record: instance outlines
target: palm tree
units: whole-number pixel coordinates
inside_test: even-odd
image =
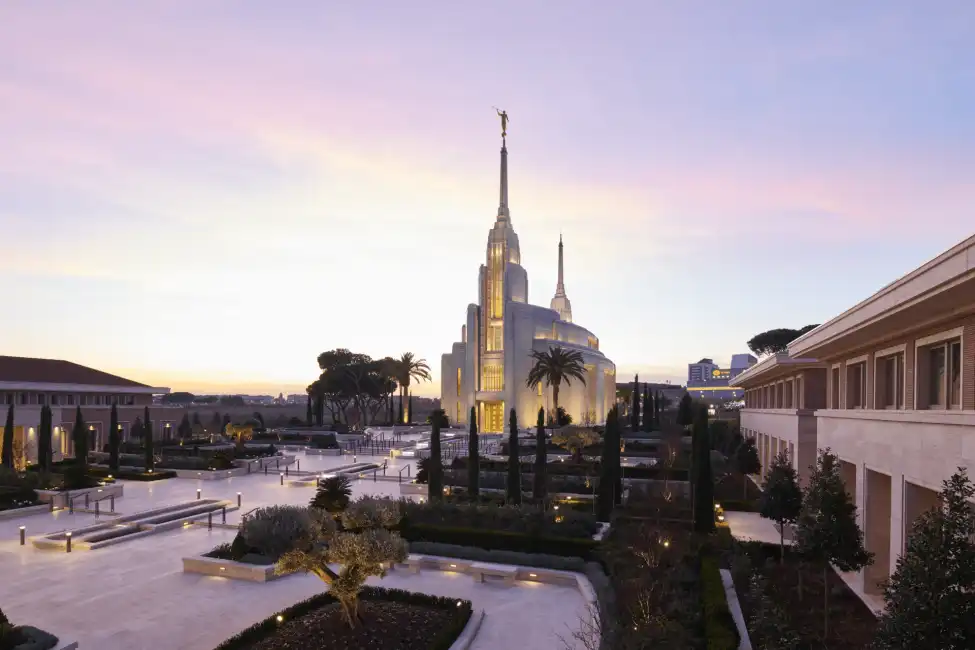
[[[561,384],[571,385],[571,379],[575,378],[586,385],[586,372],[582,354],[577,351],[567,350],[558,345],[546,351],[532,351],[533,366],[528,375],[526,385],[531,389],[536,389],[543,381],[553,387],[553,405],[552,412],[557,412],[559,405],[559,393]]]
[[[406,352],[395,363],[395,378],[399,385],[400,391],[401,405],[409,389],[412,380],[423,381],[431,381],[430,369],[428,364],[425,359],[417,358],[412,352]]]
[[[330,513],[335,514],[344,511],[350,501],[352,493],[351,479],[344,475],[336,475],[320,481],[316,494],[310,502],[310,507],[322,509]]]

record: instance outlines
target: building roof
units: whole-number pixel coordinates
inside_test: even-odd
[[[6,356],[0,356],[0,383],[37,383],[87,385],[103,387],[136,388],[150,388],[147,385],[64,360]]]
[[[769,381],[780,376],[793,373],[798,369],[820,367],[826,366],[813,358],[792,358],[785,352],[780,352],[766,357],[754,365],[745,370],[733,379],[738,387],[746,389]]]

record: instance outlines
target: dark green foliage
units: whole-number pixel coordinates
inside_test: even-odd
[[[153,434],[151,421],[147,419],[144,429],[143,442],[145,461],[145,470],[147,471],[153,469],[155,464],[153,445]]]
[[[660,419],[660,414],[663,408],[663,398],[659,390],[654,401],[655,413],[655,426],[659,429],[661,424]]]
[[[777,522],[780,532],[780,561],[784,563],[784,533],[786,524],[794,524],[798,519],[802,506],[802,493],[798,483],[798,476],[786,454],[782,452],[775,457],[766,476],[760,501],[760,513],[762,517]]]
[[[737,650],[739,641],[734,621],[728,608],[724,587],[721,579],[717,560],[713,557],[706,556],[701,559],[700,577],[701,581],[701,593],[704,617],[705,636],[708,650]]]
[[[468,493],[475,497],[479,495],[479,448],[477,422],[477,412],[476,407],[472,406],[470,410],[469,419],[469,439],[467,469],[468,467]]]
[[[964,468],[960,468],[944,484],[939,495],[941,507],[932,509],[917,518],[908,537],[906,550],[897,561],[897,567],[884,590],[886,609],[880,619],[876,638],[873,647],[877,650],[905,650],[919,648],[946,650],[961,650],[975,647],[975,526],[975,516],[971,505],[975,490]]]
[[[696,417],[693,424],[692,441],[693,506],[695,532],[708,533],[714,530],[714,483],[711,465],[711,451],[708,436],[708,414],[707,407],[702,404],[698,406]]]
[[[532,495],[534,499],[541,501],[547,496],[547,477],[546,473],[547,465],[547,458],[545,428],[545,413],[544,408],[540,408],[538,413],[536,425],[536,451],[534,467],[534,473],[533,490]]]
[[[209,429],[211,433],[217,433],[223,430],[222,424],[222,420],[223,421],[219,412],[214,412],[213,416],[210,423]]]
[[[508,464],[506,496],[509,504],[516,505],[521,504],[520,452],[519,448],[517,418],[516,411],[512,408],[509,414],[509,459]]]
[[[408,399],[408,414],[407,412],[408,419],[408,424],[412,424],[413,420],[414,414],[412,403],[412,393],[410,393]]]
[[[559,406],[556,410],[555,424],[559,427],[566,426],[572,424],[573,420],[572,418],[562,406]]]
[[[109,430],[109,469],[116,473],[119,469],[120,432],[119,430],[117,406],[113,404],[111,409]]]
[[[648,387],[644,390],[642,411],[643,413],[642,430],[649,433],[653,430],[653,403],[651,393]]]
[[[52,411],[48,405],[44,405],[41,411],[38,436],[38,464],[42,472],[49,472],[51,469],[53,446],[52,441]]]
[[[72,438],[74,446],[75,465],[81,468],[83,474],[87,466],[87,460],[89,448],[88,435],[88,428],[84,420],[80,406],[78,406],[72,432]]]
[[[633,431],[639,430],[640,426],[640,411],[641,401],[640,403],[641,394],[638,374],[636,374],[634,380],[634,386],[632,392],[632,402],[630,416],[630,424]]]
[[[435,418],[437,419],[441,428],[449,428],[450,426],[449,418],[443,409],[436,409],[427,416],[426,424],[432,424]]]
[[[311,395],[309,395],[306,405],[306,413],[305,422],[308,427],[311,427],[313,423],[313,418],[312,403],[313,399]]]
[[[491,550],[504,550],[528,553],[541,553],[590,559],[600,543],[589,539],[544,536],[493,530],[485,527],[467,528],[423,525],[410,523],[401,525],[400,532],[401,536],[410,542],[422,541],[473,547]]]
[[[428,494],[430,500],[439,501],[443,499],[443,473],[441,439],[440,431],[443,412],[441,409],[437,409],[431,414],[430,462],[428,467],[429,483]]]
[[[244,539],[243,535],[238,532],[230,545],[230,559],[237,561],[241,561],[239,560],[252,551]]]
[[[749,636],[754,648],[759,648],[763,650],[796,650],[800,648],[801,639],[790,626],[787,616],[782,608],[769,595],[770,587],[767,580],[758,573],[751,577],[749,584],[748,600],[751,604],[751,611],[746,623]]]
[[[398,410],[397,423],[404,424],[404,418],[403,399],[401,395],[398,404]]]
[[[345,475],[336,475],[320,481],[315,495],[310,502],[310,507],[322,509],[333,514],[344,511],[350,502],[352,491],[351,479]]]
[[[551,386],[553,393],[553,404],[558,416],[560,388],[563,382],[570,387],[572,379],[578,379],[584,386],[586,382],[586,373],[584,359],[579,351],[569,350],[557,345],[545,351],[531,351],[533,365],[526,380],[526,386],[531,389],[535,389],[538,385],[543,383]]]
[[[417,541],[410,544],[410,553],[454,558],[480,562],[524,566],[582,573],[585,569],[587,563],[581,557],[555,555],[542,553],[526,553],[514,551],[498,550],[491,550],[473,547],[442,543]]]
[[[857,509],[845,487],[840,474],[838,457],[827,448],[821,451],[804,496],[803,507],[797,524],[795,546],[804,558],[822,567],[824,584],[832,565],[841,571],[858,571],[872,562],[873,555],[864,548],[863,534],[857,523],[856,516]],[[828,638],[828,601],[829,589],[824,589],[824,638]]]
[[[430,458],[420,458],[416,463],[416,467],[415,480],[417,484],[427,484],[429,480],[429,476]]]
[[[750,350],[759,357],[786,351],[788,346],[792,341],[819,326],[818,325],[809,325],[797,330],[789,328],[780,328],[766,331],[756,335],[750,339],[747,343]]]
[[[12,402],[8,407],[3,435],[2,446],[2,454],[0,454],[0,465],[13,470],[14,464],[13,450],[14,434],[14,407]]]
[[[365,586],[358,594],[359,601],[394,602],[406,603],[426,607],[449,610],[453,615],[450,624],[439,631],[435,638],[430,640],[429,650],[449,650],[464,629],[473,612],[470,601],[459,601],[455,598],[435,596],[393,589]],[[311,612],[338,602],[330,593],[325,592],[298,603],[246,629],[220,644],[215,650],[244,650],[257,647],[262,640],[272,636],[279,625],[278,616],[286,620],[293,620]]]
[[[678,405],[677,424],[686,428],[693,423],[695,415],[693,407],[693,400],[689,393],[684,393]]]
[[[192,426],[188,414],[184,413],[183,417],[177,429],[177,437],[180,439],[188,439],[192,437]]]
[[[736,470],[745,477],[746,482],[748,475],[754,475],[760,473],[762,468],[757,449],[754,439],[748,438],[742,440],[735,450],[734,455],[734,461]],[[742,495],[744,499],[748,495]],[[747,490],[747,482],[745,487]]]
[[[620,453],[619,448],[621,435],[618,409],[615,405],[607,416],[600,467],[600,474],[597,499],[597,515],[600,521],[609,522],[614,507],[619,501],[621,497],[619,493],[620,469]]]
[[[403,502],[401,508],[403,516],[402,526],[417,525],[427,525],[440,527],[477,528],[501,532],[510,532],[538,536],[590,539],[600,527],[589,507],[586,511],[577,511],[564,507],[557,513],[562,519],[558,522],[553,511],[545,511],[531,505],[515,506],[500,506],[496,504],[478,504],[462,503],[451,500],[442,502]]]

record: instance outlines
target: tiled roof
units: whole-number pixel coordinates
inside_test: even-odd
[[[137,388],[146,388],[146,385],[114,375],[64,360],[4,356],[0,356],[0,382],[73,384]]]

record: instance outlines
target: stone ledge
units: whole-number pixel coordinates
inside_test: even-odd
[[[222,559],[199,556],[183,558],[183,573],[192,573],[255,582],[268,582],[282,576],[275,573],[275,565],[256,565]]]
[[[730,571],[721,568],[719,571],[724,588],[726,598],[729,610],[737,629],[740,640],[737,650],[752,650],[752,646],[749,637],[747,628]]]
[[[451,646],[449,650],[469,650],[478,633],[483,621],[485,614],[484,610],[474,610],[461,633]]]
[[[50,512],[50,506],[45,504],[39,505],[16,508],[0,511],[0,520],[4,520],[15,519],[21,517],[25,517],[37,514]]]
[[[53,499],[57,506],[59,501],[63,503],[63,508],[68,506],[67,499],[78,497],[88,493],[94,498],[102,499],[114,496],[118,498],[124,497],[124,485],[120,483],[115,483],[94,487],[67,491],[45,490],[36,490],[39,500],[45,503],[49,503]]]

